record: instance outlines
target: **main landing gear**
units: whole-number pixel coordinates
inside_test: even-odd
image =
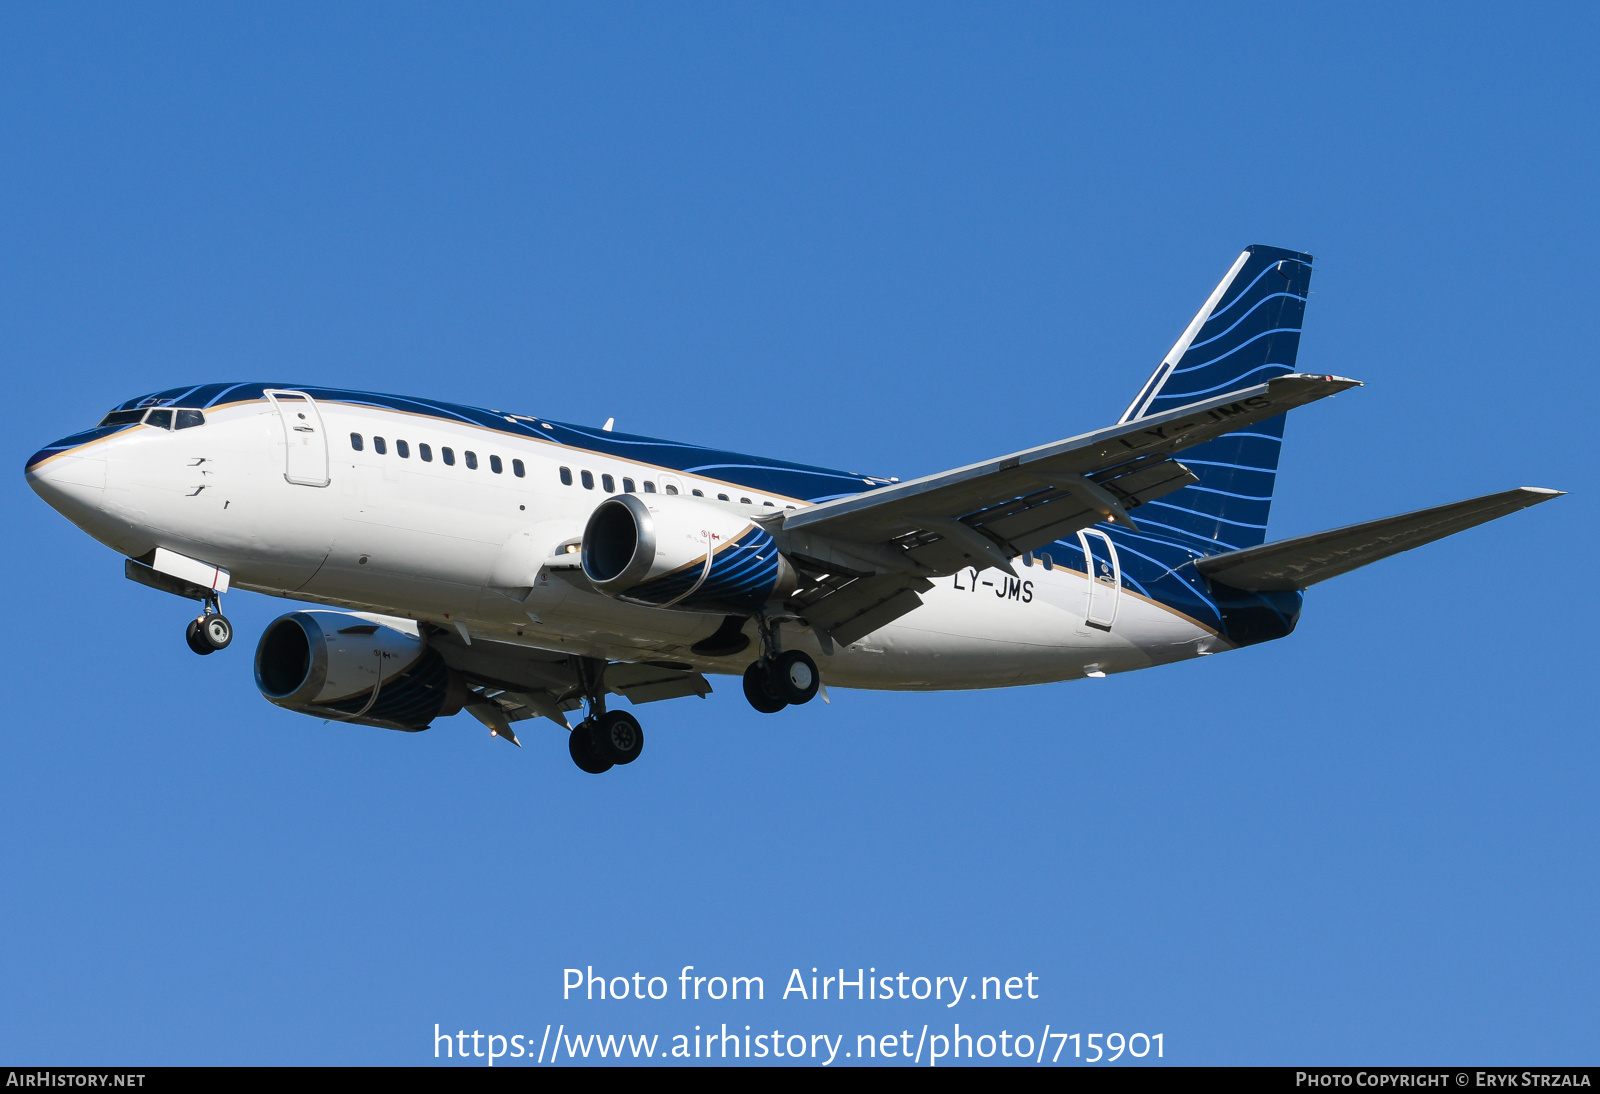
[[[572,730],[569,736],[569,752],[574,762],[581,770],[593,774],[603,773],[615,765],[631,763],[641,754],[644,740],[641,725],[631,714],[623,711],[612,711],[585,720]]]
[[[605,662],[581,658],[577,664],[582,688],[589,710],[588,716],[570,731],[569,738],[569,752],[576,766],[587,773],[602,774],[616,765],[632,763],[642,752],[644,737],[640,723],[630,714],[623,711],[606,711],[602,680]]]
[[[787,706],[807,703],[817,694],[821,683],[820,673],[813,659],[801,650],[779,651],[779,633],[777,625],[763,618],[759,622],[762,640],[763,655],[747,667],[743,677],[743,688],[747,699],[758,712],[770,714],[779,712]]]
[[[198,655],[207,655],[225,648],[230,644],[233,636],[231,623],[220,612],[216,599],[212,597],[205,602],[202,614],[188,623],[185,638],[190,649]]]

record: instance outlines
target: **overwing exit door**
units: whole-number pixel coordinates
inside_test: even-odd
[[[1092,528],[1078,532],[1078,538],[1083,549],[1088,580],[1084,615],[1088,626],[1105,631],[1111,631],[1116,617],[1120,593],[1120,565],[1114,544],[1106,533]]]
[[[307,393],[291,390],[269,389],[263,393],[276,409],[282,426],[285,443],[285,479],[292,484],[320,487],[329,485],[329,459],[326,436],[317,406]]]

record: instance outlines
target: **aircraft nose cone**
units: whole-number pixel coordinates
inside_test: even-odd
[[[106,482],[106,460],[87,454],[78,454],[59,442],[34,454],[25,464],[25,476],[31,488],[55,509],[69,515],[86,510],[94,511],[100,508]]]

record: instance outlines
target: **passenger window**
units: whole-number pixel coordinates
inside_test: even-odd
[[[452,448],[448,447],[441,447],[441,455],[443,463],[448,466],[453,466],[455,463],[455,455]]]
[[[172,426],[172,411],[168,409],[156,409],[150,411],[145,420],[145,424],[158,428],[170,430]]]
[[[468,469],[477,469],[478,463],[476,453],[467,449],[464,453],[464,460],[465,464]]]
[[[693,496],[700,497],[704,497],[703,491],[697,488],[693,488],[691,492]]]
[[[176,411],[175,428],[179,430],[203,425],[205,420],[202,410],[181,409]]]
[[[730,501],[730,497],[726,494],[720,493],[717,496],[718,500],[725,501]]]
[[[424,462],[431,462],[433,457],[431,446],[426,443],[419,443],[418,448],[420,458]]]
[[[643,492],[648,493],[656,493],[656,487],[653,482],[646,480],[643,484]]]
[[[1053,570],[1054,564],[1052,556],[1047,552],[1041,553],[1041,558],[1043,565],[1046,570]]]
[[[766,507],[775,507],[774,503],[770,501],[764,501],[763,504]]]
[[[501,458],[497,455],[490,455],[490,467],[492,472],[496,474],[503,474],[503,464]]]
[[[570,468],[564,466],[559,468],[559,474],[560,480],[563,485],[570,486],[573,484],[573,477]]]
[[[359,433],[353,431],[350,435],[350,440],[351,448],[355,451],[363,451],[364,447],[363,436]]]
[[[593,474],[588,470],[583,470],[580,474],[582,484],[585,489],[593,489],[595,484]]]
[[[519,458],[512,461],[513,472],[516,477],[525,477],[525,467],[523,462]]]
[[[379,454],[387,454],[386,440],[380,436],[375,436],[373,440],[373,446],[375,451]]]
[[[396,452],[399,457],[404,458],[409,458],[410,452],[408,442],[402,439],[396,441]]]
[[[677,486],[668,483],[665,487],[665,494],[676,495],[679,493]]]
[[[740,503],[743,504],[748,505],[752,504],[751,498],[746,497],[740,497]]]
[[[603,490],[608,494],[615,493],[615,482],[613,478],[610,474],[603,474],[601,478],[602,486]]]
[[[635,482],[630,478],[624,477],[622,481],[623,487],[623,491],[626,493],[632,493],[636,492]]]

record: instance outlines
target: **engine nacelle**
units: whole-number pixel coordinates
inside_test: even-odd
[[[604,501],[591,515],[582,538],[582,569],[595,588],[611,596],[661,607],[733,613],[753,612],[773,597],[786,595],[797,584],[793,569],[778,551],[771,534],[732,507],[687,496],[623,494]]]
[[[407,731],[426,730],[433,718],[459,710],[459,699],[452,696],[451,675],[439,653],[429,648],[415,622],[381,616],[328,611],[297,611],[275,619],[265,630],[255,651],[255,682],[264,697],[281,707],[319,717]]]

